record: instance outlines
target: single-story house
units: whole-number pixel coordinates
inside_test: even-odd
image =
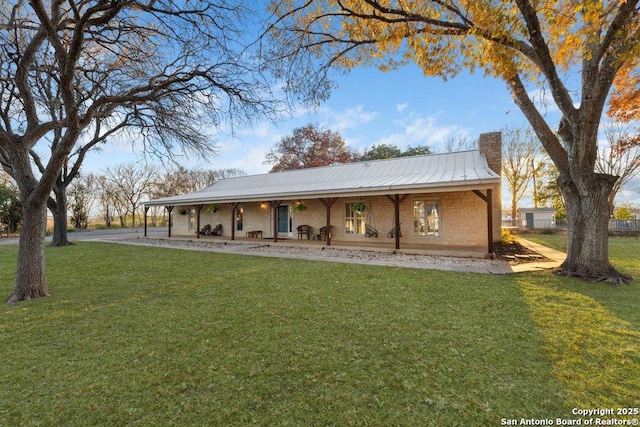
[[[547,207],[531,208],[518,208],[518,217],[521,227],[529,229],[536,229],[555,228],[555,219],[556,209]]]
[[[481,134],[478,143],[478,150],[377,160],[223,179],[197,192],[145,202],[145,235],[148,209],[153,206],[165,207],[169,213],[169,235],[200,236],[204,226],[226,239],[247,238],[279,240],[288,238],[321,239],[325,245],[352,245],[420,250],[446,254],[458,251],[483,257],[493,252],[493,242],[501,239],[501,132]]]

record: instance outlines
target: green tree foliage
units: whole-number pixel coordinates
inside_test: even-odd
[[[613,215],[615,219],[626,220],[628,220],[633,219],[633,215],[631,211],[628,207],[624,206],[619,206],[621,207],[616,208]]]
[[[378,145],[373,145],[370,149],[365,149],[364,154],[360,156],[358,160],[363,161],[373,160],[394,158],[402,156],[402,152],[396,145],[390,144],[380,144]]]
[[[559,174],[557,169],[552,163],[546,163],[539,172],[540,172],[540,184],[538,187],[537,193],[538,201],[544,206],[550,206],[556,209],[555,219],[566,219],[567,214],[564,199],[557,182]]]
[[[358,157],[356,160],[361,161],[384,159],[420,155],[431,154],[429,147],[425,145],[420,145],[413,147],[409,146],[404,151],[394,144],[377,144],[368,149],[365,149],[364,154]]]
[[[0,221],[7,234],[14,233],[17,231],[19,226],[22,221],[22,204],[17,191],[6,184],[0,183]]]

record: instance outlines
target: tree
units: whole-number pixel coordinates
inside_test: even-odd
[[[132,213],[132,227],[135,227],[135,218],[139,207],[144,198],[150,196],[154,185],[158,179],[158,172],[156,168],[152,166],[141,167],[133,163],[119,165],[107,169],[106,175],[110,183],[112,194],[116,194],[116,209],[121,208],[121,224],[124,228],[126,218],[128,213]]]
[[[382,159],[396,158],[401,156],[402,154],[401,150],[395,145],[391,144],[381,144],[377,145],[373,145],[370,149],[365,149],[364,154],[357,160],[364,161]]]
[[[636,54],[635,61],[627,61],[621,68],[614,81],[614,90],[609,100],[610,109],[607,114],[618,122],[629,124],[635,121],[640,121],[640,60]],[[634,147],[640,146],[640,126],[635,131],[626,133],[625,137],[621,139],[617,142],[618,151]]]
[[[5,228],[7,235],[16,232],[22,220],[22,205],[18,193],[14,187],[5,181],[0,181],[0,222]]]
[[[348,149],[342,137],[336,132],[323,129],[308,123],[306,126],[294,129],[293,135],[283,137],[266,156],[265,164],[274,164],[270,172],[274,172],[323,166],[341,163],[349,163],[354,159],[355,153]]]
[[[640,68],[639,66],[640,60],[636,54],[635,61],[631,60],[623,64],[614,81],[614,90],[609,100],[610,108],[608,115],[613,118],[628,123],[634,120],[640,120]],[[635,139],[636,144],[639,139]]]
[[[47,200],[47,206],[53,217],[53,233],[50,246],[64,246],[70,244],[67,233],[67,223],[68,197],[67,193],[69,188],[80,173],[80,169],[87,154],[92,150],[97,151],[99,143],[104,143],[108,138],[127,126],[128,119],[126,118],[107,130],[103,130],[103,119],[95,119],[95,126],[96,130],[91,137],[85,138],[80,137],[71,152],[64,161],[63,166],[53,185],[53,196]],[[42,157],[32,150],[31,155],[41,174],[46,169],[43,163]],[[62,137],[62,132],[54,132],[50,147],[58,146]],[[58,104],[51,102],[46,104],[52,108],[63,108]],[[55,111],[50,111],[51,117],[61,116]],[[80,218],[76,214],[75,221]],[[71,205],[72,212],[75,209]]]
[[[598,155],[595,168],[599,173],[612,175],[618,177],[613,186],[611,191],[608,196],[609,215],[614,215],[614,206],[615,198],[619,191],[640,172],[640,147],[627,142],[639,136],[634,135],[630,135],[629,126],[618,124],[607,123],[603,128],[606,144],[598,149]]]
[[[217,180],[247,175],[246,171],[236,168],[230,168],[213,170],[187,169],[181,165],[176,168],[170,168],[160,172],[161,177],[153,186],[150,198],[155,199],[173,196],[198,191],[212,184]],[[157,222],[157,207],[152,207],[151,221],[154,227]],[[165,213],[163,209],[163,220]]]
[[[93,207],[97,192],[97,183],[93,174],[85,175],[80,175],[67,190],[69,202],[69,206],[72,215],[71,220],[75,229],[87,229],[90,213]]]
[[[353,160],[362,161],[375,160],[420,155],[431,154],[429,147],[425,145],[419,145],[415,147],[408,146],[404,151],[395,145],[393,144],[380,144],[374,145],[369,149],[366,149],[363,155]]]
[[[214,144],[206,129],[213,129],[223,121],[238,125],[266,116],[273,117],[277,109],[270,95],[270,86],[261,73],[264,65],[257,64],[244,38],[251,11],[238,2],[215,0],[188,2],[129,0],[102,2],[79,2],[72,0],[53,2],[8,0],[0,8],[0,162],[16,181],[23,203],[24,223],[21,235],[14,292],[8,303],[49,295],[44,266],[44,240],[47,200],[66,162],[81,138],[91,141],[94,135],[102,136],[117,130],[120,138],[129,135],[131,141],[151,154],[167,154],[179,148],[204,155],[212,152]],[[48,153],[35,173],[30,158],[34,152]]]
[[[615,219],[624,220],[629,220],[634,219],[631,211],[628,207],[624,206],[621,206],[616,209],[615,210],[613,216]]]
[[[271,58],[280,63],[279,75],[292,95],[308,102],[319,102],[327,97],[331,88],[331,70],[370,65],[386,71],[414,61],[426,75],[450,79],[463,69],[484,71],[486,75],[502,79],[559,172],[559,183],[567,208],[569,243],[567,257],[558,272],[566,275],[618,283],[632,280],[611,267],[608,254],[608,196],[617,178],[596,171],[598,129],[614,79],[626,65],[635,71],[640,47],[640,17],[637,0],[614,2],[597,2],[560,0],[540,2],[520,0],[498,2],[469,0],[383,2],[375,0],[335,0],[300,2],[292,0],[272,2],[272,10],[277,17],[272,28]],[[542,114],[532,99],[531,90],[536,85],[547,88],[561,115],[558,127]]]
[[[535,158],[531,159],[530,166],[530,171],[532,183],[532,196],[534,208],[537,208],[541,202],[540,193],[542,188],[545,184],[541,180],[545,174],[545,168],[550,159],[544,153],[540,153],[540,155]]]
[[[503,131],[503,152],[502,175],[506,180],[511,196],[511,216],[514,220],[517,216],[517,205],[526,192],[531,178],[532,166],[537,150],[537,139],[530,128],[505,128]]]
[[[558,169],[551,162],[543,165],[541,172],[541,178],[537,196],[540,203],[544,206],[550,205],[555,208],[556,212],[555,217],[558,219],[566,219],[566,209],[562,193],[558,185]]]
[[[466,134],[460,133],[456,135],[451,135],[446,138],[444,145],[444,152],[456,152],[470,150],[474,149],[476,147],[476,143],[468,138]]]
[[[113,209],[113,201],[115,197],[115,192],[106,176],[102,175],[91,174],[91,178],[96,184],[96,195],[102,217],[107,228],[111,228],[111,223],[114,214]]]

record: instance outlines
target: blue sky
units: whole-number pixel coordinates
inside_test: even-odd
[[[503,82],[484,77],[480,74],[471,75],[465,74],[445,82],[440,79],[424,77],[418,67],[408,66],[399,70],[384,73],[372,68],[355,69],[351,73],[337,77],[338,88],[334,89],[330,99],[314,110],[301,108],[277,123],[261,122],[249,128],[239,129],[234,137],[219,133],[217,140],[220,151],[218,156],[205,163],[192,159],[184,159],[184,163],[191,166],[217,169],[234,167],[242,169],[251,174],[268,172],[271,166],[263,164],[264,156],[281,138],[292,133],[293,129],[311,123],[339,132],[350,147],[361,151],[375,144],[390,143],[402,147],[420,145],[427,145],[435,151],[443,151],[442,145],[448,137],[462,134],[474,141],[480,133],[499,130],[506,125],[516,125],[524,123],[524,118],[512,101]],[[104,147],[100,155],[87,159],[85,170],[98,170],[108,164],[130,161],[136,157],[129,146],[125,143]]]
[[[526,120],[512,100],[504,82],[485,77],[481,73],[460,75],[447,81],[425,77],[417,66],[407,66],[395,71],[383,72],[370,68],[361,68],[337,77],[338,88],[334,89],[331,98],[315,110],[299,109],[277,123],[260,122],[249,128],[238,129],[235,135],[218,134],[219,155],[207,161],[196,159],[184,159],[180,162],[188,167],[208,169],[239,168],[250,174],[267,173],[271,166],[263,164],[265,155],[282,137],[292,134],[293,129],[311,123],[339,132],[349,146],[360,151],[375,144],[390,143],[401,147],[427,145],[435,152],[444,151],[444,144],[448,137],[463,135],[469,140],[476,141],[479,134],[499,130],[505,127],[526,125]],[[90,154],[85,162],[84,172],[99,172],[111,165],[138,160],[142,157],[127,144],[109,144],[99,153]],[[636,189],[640,187],[638,180],[617,198],[618,204],[629,201],[637,205],[640,194]],[[557,110],[550,106],[546,112],[550,121],[557,120]],[[503,203],[509,203],[509,195],[505,188],[503,192]],[[529,202],[526,198],[520,205],[524,206]]]

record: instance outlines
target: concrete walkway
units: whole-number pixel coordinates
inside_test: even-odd
[[[535,271],[553,269],[557,268],[565,261],[566,257],[565,253],[519,237],[518,241],[523,246],[541,255],[550,260],[551,261],[541,262],[525,263],[512,266],[513,273],[529,271]]]

